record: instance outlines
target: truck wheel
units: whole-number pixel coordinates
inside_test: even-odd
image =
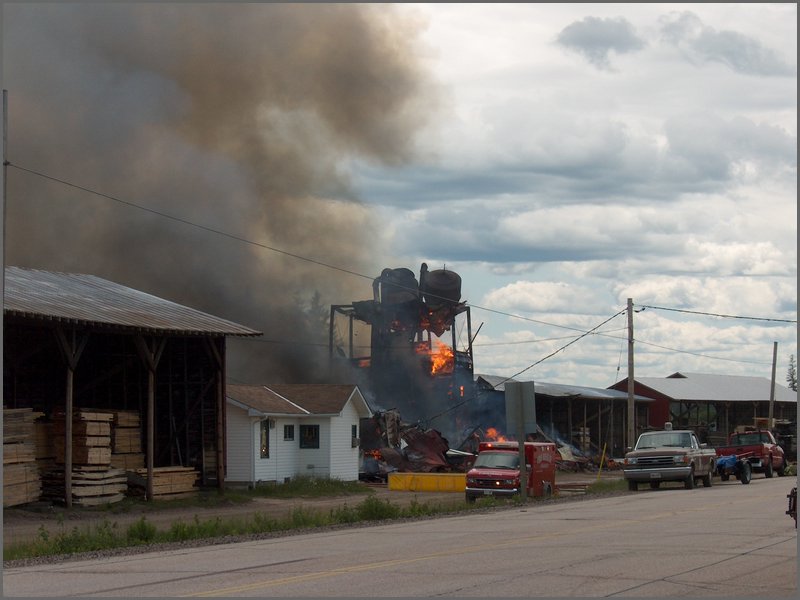
[[[468,504],[474,504],[476,500],[477,499],[473,496],[466,495],[465,497]]]
[[[749,484],[751,480],[752,474],[752,469],[750,463],[744,460],[742,467],[741,472],[739,476],[739,480],[740,480],[742,484]]]
[[[650,488],[653,489],[659,489],[660,487],[660,481],[651,481],[650,484]]]
[[[728,473],[721,473],[720,475],[720,479],[723,481],[728,481],[730,476]]]
[[[702,479],[703,487],[707,488],[712,486],[712,473],[710,470]]]
[[[777,473],[779,477],[783,477],[785,475],[786,463],[786,459],[784,458],[781,464],[781,466],[777,469]]]
[[[695,475],[693,467],[692,470],[688,477],[686,479],[684,483],[685,485],[685,489],[694,489],[695,485]]]
[[[638,491],[638,482],[629,479],[628,483],[628,487],[629,491]]]
[[[764,473],[766,478],[772,478],[773,476],[773,470],[772,459],[771,455],[770,455],[767,460],[767,464],[764,468]]]

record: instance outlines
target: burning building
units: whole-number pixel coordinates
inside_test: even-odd
[[[431,270],[423,262],[418,279],[411,270],[404,268],[385,269],[372,283],[373,299],[331,306],[330,325],[330,354],[332,362],[337,359],[348,361],[357,374],[359,384],[367,391],[373,404],[383,408],[397,408],[405,421],[416,421],[441,431],[444,436],[457,436],[469,423],[469,399],[474,395],[472,340],[470,308],[461,299],[461,278],[456,272],[445,269]],[[369,337],[369,346],[360,342],[359,336]]]

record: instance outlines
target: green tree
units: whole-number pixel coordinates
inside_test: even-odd
[[[789,365],[786,380],[790,389],[797,391],[797,374],[795,361],[795,357],[792,353],[789,358]]]

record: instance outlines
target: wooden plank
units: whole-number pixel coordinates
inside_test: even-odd
[[[95,497],[83,497],[73,498],[73,503],[82,506],[96,506],[104,504],[108,504],[118,502],[124,499],[124,494],[120,493],[111,495]]]
[[[145,458],[143,453],[133,453],[129,454],[125,453],[112,453],[111,458],[111,465],[115,467],[123,468],[127,470],[132,470],[142,468],[144,464]]]
[[[111,460],[111,451],[109,447],[73,447],[73,464],[80,465],[109,465]],[[64,449],[57,448],[55,460],[59,464],[65,463],[64,456]]]
[[[73,424],[73,437],[82,436],[110,436],[112,428],[111,424],[107,422],[87,421],[78,421]],[[63,438],[65,431],[65,425],[64,421],[59,421],[52,424],[53,433]]]
[[[110,448],[111,442],[111,436],[96,436],[74,435],[72,448],[74,449],[81,447],[106,447]],[[55,448],[64,447],[66,438],[65,437],[56,435],[54,438],[54,444]]]
[[[3,486],[26,482],[35,482],[40,480],[40,475],[36,463],[18,463],[8,465],[3,468]]]
[[[3,445],[3,465],[24,462],[35,462],[35,444],[28,442],[23,442],[21,443],[12,443]]]
[[[85,486],[72,486],[72,494],[73,498],[78,498],[92,496],[97,496],[110,495],[120,493],[124,493],[128,485],[112,484],[107,485]]]

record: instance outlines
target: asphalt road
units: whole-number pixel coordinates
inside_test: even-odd
[[[715,480],[713,487],[690,490],[670,485],[654,490],[555,504],[537,504],[500,511],[370,527],[362,527],[233,544],[32,567],[4,569],[3,592],[6,597],[35,596],[169,597],[188,596],[244,597],[605,597],[797,597],[797,533],[794,522],[786,513],[788,492],[798,483],[794,477],[766,479],[758,475],[749,485]]]

